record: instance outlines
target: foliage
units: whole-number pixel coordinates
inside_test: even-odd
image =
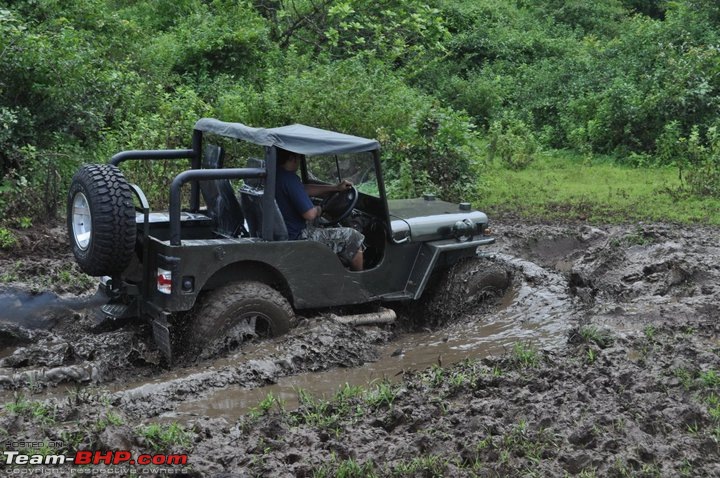
[[[423,109],[417,111],[409,126],[398,130],[393,134],[383,128],[378,133],[378,138],[386,146],[385,157],[388,173],[386,178],[390,192],[399,197],[416,197],[425,192],[438,192],[445,200],[456,201],[468,195],[475,195],[477,185],[471,167],[471,158],[476,155],[472,140],[474,127],[466,116],[453,110],[432,105],[425,105]],[[407,178],[412,170],[412,178]]]
[[[525,122],[510,116],[493,122],[488,132],[489,142],[488,147],[492,157],[498,156],[503,164],[510,169],[517,170],[524,169],[534,160],[536,152],[538,148],[534,135]]]
[[[0,249],[10,249],[17,244],[17,240],[15,236],[12,231],[4,227],[0,227]]]
[[[435,2],[427,2],[419,0],[343,0],[335,2],[328,0],[315,0],[303,1],[287,0],[280,2],[283,8],[272,18],[276,38],[283,47],[292,46],[309,52],[315,55],[322,54],[332,59],[344,59],[356,57],[378,59],[394,67],[407,66],[414,68],[422,68],[422,64],[442,54],[448,34],[443,17]]]
[[[688,138],[679,138],[681,154],[685,153],[685,160],[682,164],[686,167],[686,179],[690,191],[697,195],[720,198],[720,132],[716,126],[709,127],[705,135],[706,141],[702,140],[699,127],[694,126]]]
[[[437,192],[447,199],[457,199],[474,190],[475,184],[470,168],[470,159],[473,155],[472,146],[473,126],[467,116],[449,108],[437,106],[432,99],[411,89],[396,75],[378,63],[367,64],[356,59],[318,65],[307,71],[297,72],[296,64],[303,58],[295,58],[288,61],[285,69],[292,72],[268,82],[262,91],[240,88],[228,92],[220,99],[223,118],[254,124],[272,126],[299,122],[366,137],[377,137],[384,149],[383,157],[390,191],[397,197],[416,196],[428,191]],[[408,180],[409,171],[413,171],[412,178]]]
[[[720,92],[720,82],[716,74],[720,61],[720,53],[716,47],[718,36],[713,8],[700,3],[676,2],[666,11],[648,9],[652,16],[636,15],[616,1],[593,2],[581,0],[566,2],[547,0],[542,2],[520,2],[516,5],[486,1],[472,2],[454,1],[444,10],[452,36],[445,61],[422,79],[421,86],[439,92],[440,96],[458,108],[466,104],[481,125],[490,125],[511,110],[516,117],[533,120],[530,125],[547,145],[625,156],[630,152],[654,154],[656,141],[667,123],[677,121],[682,131],[688,132],[694,124],[706,125],[715,118]]]
[[[679,168],[684,182],[674,193],[696,198],[718,198],[720,184],[717,110],[720,104],[720,8],[715,2],[647,0],[552,0],[507,2],[456,0],[286,0],[242,2],[227,0],[159,0],[155,2],[80,0],[71,2],[0,1],[0,215],[5,218],[26,217],[30,221],[58,215],[72,174],[82,162],[103,162],[122,149],[189,147],[191,125],[202,115],[264,127],[299,122],[382,140],[389,191],[397,198],[433,191],[448,199],[477,197],[482,153],[475,145],[481,140],[489,143],[489,153],[510,169],[532,168],[543,149],[570,149],[589,157],[605,153],[620,163],[636,166],[673,166]],[[153,202],[165,202],[167,179],[186,165],[177,163],[159,162],[122,166],[133,181],[139,181]]]
[[[202,83],[210,83],[216,75],[223,73],[245,77],[251,77],[264,69],[269,53],[274,49],[268,37],[267,25],[259,14],[248,3],[225,0],[215,0],[208,2],[197,1],[183,1],[173,7],[163,2],[162,7],[178,12],[171,25],[160,25],[169,27],[152,38],[144,55],[138,59],[141,68],[147,73],[166,77],[179,74],[196,83],[200,87]],[[161,14],[149,12],[149,22],[168,21]],[[138,5],[134,8],[147,9],[147,5]]]

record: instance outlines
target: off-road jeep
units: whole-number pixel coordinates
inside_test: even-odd
[[[158,348],[170,359],[172,335],[182,327],[196,343],[229,346],[249,336],[276,336],[284,333],[294,324],[295,311],[362,304],[377,308],[380,303],[419,299],[433,271],[474,255],[479,247],[495,242],[485,234],[489,220],[484,213],[472,210],[469,203],[452,204],[428,195],[418,199],[388,200],[381,170],[380,149],[377,141],[300,125],[263,129],[211,119],[200,119],[194,127],[191,149],[176,150],[124,151],[113,156],[107,165],[85,165],[75,174],[68,195],[67,223],[70,243],[79,266],[88,274],[102,277],[100,288],[109,298],[101,310],[109,317],[150,319]],[[288,240],[285,224],[275,201],[277,157],[279,148],[302,155],[300,173],[303,183],[333,183],[348,178],[355,187],[323,199],[323,225],[339,224],[357,229],[365,235],[364,270],[356,273],[347,269],[329,247],[309,240]],[[165,160],[188,159],[190,168],[176,175],[170,186],[168,212],[152,212],[141,188],[128,182],[118,166],[129,160]],[[189,182],[189,192],[181,187]]]

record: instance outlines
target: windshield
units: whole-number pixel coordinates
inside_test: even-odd
[[[379,198],[379,192],[373,154],[370,152],[358,153],[335,155],[312,156],[307,158],[307,167],[308,177],[311,182],[320,182],[334,184],[344,179],[350,180],[359,192]]]

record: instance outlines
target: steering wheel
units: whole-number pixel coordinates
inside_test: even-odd
[[[324,198],[320,204],[323,212],[318,221],[321,226],[331,226],[337,224],[348,216],[352,211],[356,205],[360,195],[354,185],[346,190],[335,192]]]

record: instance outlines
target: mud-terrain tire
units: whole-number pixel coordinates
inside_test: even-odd
[[[69,190],[67,204],[67,225],[70,244],[79,267],[86,273],[93,276],[112,275],[123,271],[129,264],[134,253],[137,232],[131,187],[117,166],[92,164],[81,167],[74,176]]]
[[[451,275],[452,280],[448,287],[455,293],[453,299],[462,300],[465,302],[474,303],[485,298],[492,296],[501,296],[510,284],[509,275],[507,270],[494,262],[482,260],[470,260],[460,262],[453,267]]]
[[[430,325],[437,326],[450,322],[465,314],[471,313],[487,299],[502,296],[510,284],[510,276],[508,271],[500,265],[487,259],[477,258],[470,258],[458,262],[449,269],[440,274],[424,304]]]
[[[189,329],[190,348],[202,358],[215,356],[224,351],[233,349],[249,338],[257,337],[262,338],[276,337],[287,333],[295,319],[294,312],[287,299],[275,289],[263,283],[251,281],[243,281],[211,291],[202,300],[193,316]]]

